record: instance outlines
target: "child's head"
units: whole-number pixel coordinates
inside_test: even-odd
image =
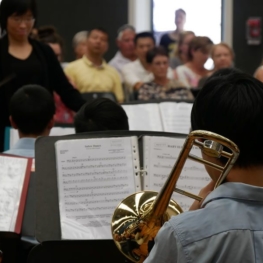
[[[209,78],[204,87],[199,93],[193,106],[191,118],[192,130],[207,130],[221,135],[231,140],[236,143],[240,150],[240,155],[235,165],[242,168],[254,166],[259,166],[263,165],[263,153],[262,155],[263,141],[261,138],[263,133],[263,84],[251,76],[234,69],[224,69],[217,72]]]
[[[103,131],[108,130],[129,130],[128,118],[124,110],[121,106],[107,98],[99,98],[101,99],[96,99],[83,105],[83,106],[75,116],[74,124],[76,131],[76,133],[87,132]]]

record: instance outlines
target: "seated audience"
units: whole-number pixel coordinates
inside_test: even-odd
[[[77,33],[76,33],[72,41],[73,49],[75,56],[76,60],[81,58],[86,54],[87,50],[87,45],[88,31],[81,31]]]
[[[61,63],[63,59],[63,41],[59,34],[57,33],[55,28],[52,26],[43,26],[38,29],[38,34],[37,39],[42,42],[50,46],[54,52],[59,62]],[[54,92],[54,98],[56,107],[55,122],[60,123],[73,123],[74,113],[68,108],[65,105],[61,100],[59,95],[58,94]]]
[[[118,73],[113,67],[109,66],[103,58],[104,55],[108,49],[108,33],[104,29],[100,28],[95,28],[90,30],[88,34],[87,45],[87,52],[82,58],[70,63],[65,69],[66,74],[76,87],[81,93],[92,92],[110,92],[114,93],[118,101],[119,102],[123,102],[123,92],[120,78]]]
[[[189,44],[191,41],[195,36],[194,32],[190,31],[186,31],[181,33],[180,32],[179,37],[178,46],[175,52],[175,56],[171,58],[170,59],[170,66],[173,70],[174,69],[179,66],[185,64],[189,61],[188,55],[189,49]]]
[[[193,99],[193,96],[189,89],[186,88],[183,83],[177,80],[171,80],[167,78],[167,73],[169,65],[169,57],[167,51],[162,47],[156,47],[149,51],[146,55],[146,62],[150,65],[150,69],[154,76],[154,80],[148,83],[144,83],[139,90],[138,100],[143,100],[166,99],[189,100]]]
[[[175,22],[176,28],[173,32],[167,33],[162,36],[160,41],[160,45],[164,47],[168,53],[170,57],[173,57],[174,55],[175,50],[177,49],[177,45],[179,40],[179,34],[183,32],[184,31],[184,27],[186,20],[186,13],[183,9],[179,9],[175,11]]]
[[[129,130],[128,118],[125,111],[122,107],[111,100],[106,98],[99,98],[101,99],[96,99],[83,105],[83,106],[75,116],[74,124],[76,133],[87,132],[91,132],[111,130]]]
[[[122,78],[121,72],[123,67],[124,66],[128,63],[129,63],[133,61],[137,58],[135,52],[134,40],[135,36],[135,29],[133,26],[129,25],[124,25],[118,30],[118,34],[116,42],[119,50],[114,57],[110,60],[109,65],[115,68],[120,74],[121,78]]]
[[[55,104],[52,95],[44,88],[40,86],[36,85],[28,85],[19,89],[12,97],[10,101],[10,122],[13,128],[18,130],[20,140],[9,150],[4,153],[14,155],[34,158],[35,154],[35,141],[37,137],[42,136],[48,136],[54,124]]]
[[[262,217],[263,211],[263,164],[262,151],[263,143],[262,139],[263,126],[262,122],[263,116],[263,84],[259,81],[250,76],[232,69],[225,69],[219,71],[208,80],[196,99],[192,109],[191,120],[193,130],[207,130],[222,135],[236,143],[240,150],[240,156],[221,185],[214,189],[215,183],[220,175],[218,171],[206,165],[206,169],[211,178],[211,182],[198,194],[204,198],[201,202],[195,201],[189,211],[173,217],[161,228],[155,239],[155,244],[149,256],[144,262],[148,263],[163,262],[167,263],[206,262],[228,263],[239,262],[262,262],[263,254],[263,241],[262,237],[263,231]],[[203,154],[203,158],[219,165],[225,165],[224,158],[211,157]]]
[[[190,42],[189,46],[189,50],[188,55],[189,62],[176,68],[175,73],[175,77],[186,85],[186,87],[193,88],[197,88],[200,79],[208,74],[209,74],[209,72],[204,66],[206,62],[210,55],[211,49],[213,45],[213,42],[207,37],[196,37]]]
[[[155,46],[155,40],[153,34],[150,32],[143,32],[136,35],[134,42],[135,42],[135,49],[138,59],[133,62],[129,63],[125,65],[122,72],[125,86],[129,89],[130,93],[134,91],[138,91],[141,86],[145,83],[153,80],[153,76],[150,70],[150,66],[146,60],[146,53]],[[172,69],[169,69],[167,74],[169,78],[173,78],[173,74]]]

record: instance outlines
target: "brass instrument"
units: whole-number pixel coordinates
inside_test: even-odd
[[[183,212],[180,206],[174,201],[170,199],[174,191],[199,201],[203,198],[193,194],[176,188],[176,184],[178,180],[187,158],[209,166],[221,172],[218,180],[216,183],[215,188],[219,186],[224,180],[237,159],[239,155],[239,150],[236,144],[226,138],[211,132],[198,130],[191,132],[187,138],[176,162],[167,180],[159,193],[149,191],[139,192],[132,195],[123,200],[118,206],[115,211],[112,220],[112,233],[114,242],[122,253],[130,260],[134,262],[144,262],[154,244],[154,239],[162,225],[172,217]],[[219,165],[190,154],[193,145],[199,147],[206,156],[217,158],[224,157],[228,159],[224,166]],[[229,148],[230,153],[223,150],[223,147]]]

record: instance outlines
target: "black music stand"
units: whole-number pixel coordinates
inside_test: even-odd
[[[129,262],[118,250],[115,245],[113,240],[89,240],[69,241],[61,240],[59,209],[58,191],[56,170],[55,141],[64,140],[94,138],[120,137],[135,136],[139,138],[144,135],[153,136],[161,136],[181,138],[185,138],[185,135],[181,135],[172,133],[136,131],[109,131],[105,132],[85,133],[73,135],[45,137],[37,139],[35,148],[36,164],[36,228],[35,235],[40,244],[31,251],[28,261],[29,263],[54,262],[86,262],[90,259],[91,262]],[[139,141],[139,148],[143,147],[140,139]],[[143,158],[140,155],[141,163]]]
[[[0,232],[0,259],[1,259],[2,256],[2,262],[0,261],[2,263],[16,263],[18,259],[18,253],[19,245],[20,235],[16,234],[17,233],[5,232]]]

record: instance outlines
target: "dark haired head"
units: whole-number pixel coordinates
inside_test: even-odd
[[[203,88],[198,95],[192,109],[191,122],[193,130],[205,130],[217,133],[231,140],[239,146],[240,150],[240,155],[235,166],[246,168],[244,167],[263,165],[263,154],[262,156],[263,140],[261,139],[263,132],[263,84],[251,76],[234,69],[224,69],[215,73],[208,79]]]
[[[27,11],[31,11],[34,18],[36,19],[37,17],[36,3],[35,0],[2,0],[1,4],[0,5],[0,26],[2,31],[6,31],[7,27],[7,23],[8,17],[9,17],[14,14],[18,15],[22,15],[26,13]]]
[[[42,26],[37,29],[38,31],[38,40],[46,44],[52,43],[53,44],[59,44],[62,49],[63,47],[63,41],[61,37],[57,32],[56,28],[52,26]]]
[[[151,38],[153,40],[154,46],[156,42],[154,36],[151,32],[143,32],[136,34],[136,37],[135,35],[134,42],[136,46],[138,39],[143,38]]]
[[[147,52],[146,57],[146,59],[147,63],[152,64],[153,61],[156,56],[167,56],[165,57],[169,58],[169,56],[167,52],[163,47],[159,46],[160,47],[155,47]]]
[[[129,130],[128,118],[125,112],[122,107],[109,99],[105,98],[99,98],[101,99],[96,99],[89,103],[84,104],[80,111],[76,114],[74,122],[76,133],[97,131],[112,130]]]
[[[99,31],[105,34],[105,36],[106,34],[109,40],[109,33],[106,31],[107,30],[102,27],[95,27],[93,28],[88,31],[88,38],[90,36],[93,31]]]
[[[28,134],[41,135],[45,130],[50,121],[52,120],[55,113],[55,106],[53,98],[51,94],[44,88],[40,86],[36,85],[28,85],[19,89],[12,97],[10,101],[10,116],[20,132],[26,135]]]

